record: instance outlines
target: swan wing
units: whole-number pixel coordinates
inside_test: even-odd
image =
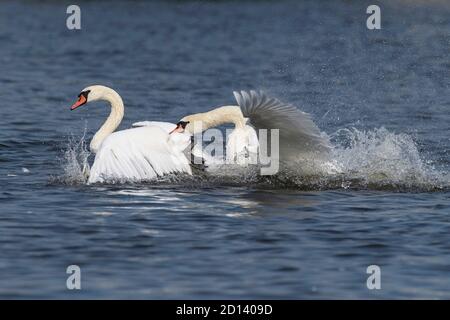
[[[283,103],[277,99],[268,97],[264,92],[249,91],[242,91],[233,93],[245,117],[249,118],[251,125],[257,129],[279,129],[279,145],[280,159],[284,161],[295,160],[307,154],[313,154],[316,156],[327,156],[330,150],[330,144],[327,137],[323,134],[312,120],[310,115],[301,111],[292,105]]]
[[[191,165],[196,166],[200,160],[195,160],[195,158],[203,159],[202,162],[202,166],[206,166],[208,163],[212,163],[211,158],[202,151],[203,148],[195,147],[191,144],[193,139],[188,133],[171,132],[176,128],[176,124],[168,122],[152,121],[141,121],[141,122],[132,123],[132,127],[148,127],[155,126],[160,128],[164,130],[165,132],[170,133],[170,137],[169,142],[174,149],[181,151],[183,151],[186,157],[191,159]],[[187,148],[190,144],[193,148],[190,153]]]
[[[139,121],[141,122],[136,122],[132,124],[133,129],[134,128],[139,127],[152,126],[156,126],[162,129],[168,133],[172,131],[177,126],[174,124],[169,122],[153,121]]]
[[[191,170],[189,162],[183,152],[173,146],[173,142],[170,142],[168,134],[162,128],[155,126],[145,126],[136,128],[116,132],[107,137],[101,145],[99,150],[96,155],[95,160],[90,172],[88,183],[115,181],[141,181],[150,180],[162,175],[180,172],[191,174]]]

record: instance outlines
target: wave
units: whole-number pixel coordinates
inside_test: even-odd
[[[226,185],[237,186],[251,186],[263,188],[284,188],[304,190],[348,189],[357,190],[387,190],[403,192],[421,192],[445,190],[450,190],[450,173],[435,168],[430,162],[423,159],[414,140],[410,135],[393,133],[383,127],[373,130],[359,130],[355,128],[340,129],[330,136],[334,146],[330,162],[317,164],[314,159],[305,159],[298,163],[285,166],[278,174],[271,176],[260,176],[258,166],[249,166],[245,167],[225,165],[216,167],[206,172],[200,171],[194,171],[194,175],[178,174],[168,175],[142,184],[173,185],[191,188]],[[53,179],[53,182],[68,184],[86,184],[89,168],[88,160],[90,155],[84,135],[78,139],[70,137],[61,159],[63,174]],[[111,184],[124,183],[134,183],[130,181],[110,181]]]

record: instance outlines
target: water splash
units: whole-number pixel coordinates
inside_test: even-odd
[[[345,189],[362,189],[404,191],[429,191],[446,190],[450,188],[450,175],[437,169],[423,160],[416,144],[410,135],[393,133],[382,127],[377,129],[367,131],[353,128],[339,130],[331,136],[334,147],[332,151],[332,160],[328,163],[314,164],[314,159],[304,160],[300,163],[285,168],[276,175],[272,176],[260,176],[258,166],[243,166],[217,165],[213,169],[206,172],[194,170],[194,175],[190,176],[185,174],[172,174],[145,183],[155,185],[165,185],[184,186],[189,188],[230,185],[237,186],[249,186],[275,188],[290,188],[306,190]],[[90,155],[85,138],[86,130],[81,138],[70,136],[62,157],[63,174],[55,180],[60,183],[69,184],[86,184],[89,173],[89,164],[88,159]],[[131,181],[110,181],[111,184],[124,183],[131,184],[137,184]]]
[[[74,135],[69,136],[67,144],[63,152],[63,154],[60,160],[63,170],[63,174],[56,179],[58,182],[66,184],[85,184],[87,181],[89,175],[90,167],[88,160],[91,153],[88,149],[87,143],[85,138],[87,129],[85,129],[82,138],[77,138],[73,136]]]
[[[450,177],[449,173],[436,168],[423,158],[413,138],[407,134],[390,132],[385,127],[372,130],[359,130],[355,128],[342,129],[330,136],[334,147],[331,153],[331,160],[324,162],[313,158],[309,159],[303,159],[297,163],[286,166],[275,176],[259,177],[252,176],[254,182],[259,185],[280,188],[292,188],[305,190],[350,189],[389,190],[395,191],[414,192],[448,190],[450,186]],[[250,175],[241,175],[246,178]]]
[[[412,137],[404,133],[396,134],[382,127],[371,131],[359,130],[355,128],[339,130],[331,137],[335,144],[333,152],[333,158],[340,168],[340,176],[342,180],[342,187],[351,188],[353,183],[356,187],[382,188],[431,189],[448,188],[450,180],[447,173],[438,170],[423,159]]]

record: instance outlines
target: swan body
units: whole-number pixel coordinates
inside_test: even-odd
[[[169,135],[169,131],[174,129],[176,125],[163,122],[151,122],[146,125],[115,132],[122,120],[124,113],[123,101],[117,92],[110,88],[98,85],[94,85],[83,89],[78,100],[71,108],[73,110],[89,102],[100,100],[104,100],[110,103],[111,113],[105,122],[94,136],[90,144],[90,149],[96,156],[88,177],[88,183],[126,180],[137,181],[147,180],[171,173],[183,173],[192,174],[190,164],[183,151],[190,143],[190,134],[176,133]]]
[[[169,137],[167,132],[157,126],[144,126],[115,132],[108,136],[103,142],[96,155],[94,163],[90,171],[88,183],[111,181],[121,181],[125,180],[137,181],[150,180],[163,175],[171,173],[180,172],[191,174],[190,164],[183,151],[190,143],[190,136],[184,135],[185,139],[178,139],[175,141]],[[178,135],[177,138],[182,138],[183,135]]]

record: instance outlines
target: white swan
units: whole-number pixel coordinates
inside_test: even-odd
[[[89,174],[88,183],[122,180],[133,181],[149,180],[162,175],[179,172],[191,174],[190,163],[183,152],[191,142],[190,135],[179,133],[168,135],[178,126],[165,122],[147,122],[148,125],[115,132],[121,122],[124,114],[124,107],[122,99],[117,92],[110,88],[99,85],[94,85],[86,88],[81,91],[76,102],[71,108],[71,111],[89,102],[100,100],[104,100],[110,103],[111,113],[105,122],[94,136],[90,144],[90,151],[96,154],[94,162]]]
[[[292,105],[283,103],[276,99],[267,97],[263,92],[250,91],[249,93],[242,91],[234,93],[238,106],[223,106],[210,111],[186,116],[181,119],[182,123],[188,123],[184,126],[178,125],[175,131],[180,133],[187,132],[192,135],[213,127],[228,123],[234,124],[235,129],[230,135],[227,142],[227,159],[233,159],[239,164],[243,153],[256,153],[259,145],[255,129],[279,129],[279,161],[286,165],[296,164],[304,160],[311,162],[311,160],[323,163],[329,161],[331,146],[326,135],[322,133],[311,119],[310,115],[299,110]]]

